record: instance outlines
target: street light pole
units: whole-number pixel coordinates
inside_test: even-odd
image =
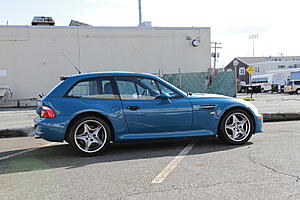
[[[255,54],[254,49],[255,51],[254,40],[258,38],[258,34],[253,34],[248,36],[250,37],[247,39],[252,39],[253,43],[253,58]]]

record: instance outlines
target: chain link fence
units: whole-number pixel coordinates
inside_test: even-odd
[[[166,74],[162,75],[162,78],[172,84],[186,92],[199,93],[211,93],[218,94],[235,97],[236,95],[236,84],[235,79],[234,72],[219,72],[214,76],[207,72],[202,72],[198,73],[184,73]]]

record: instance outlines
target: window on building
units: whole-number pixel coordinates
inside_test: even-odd
[[[241,67],[239,70],[239,75],[245,75],[245,71],[246,72],[244,67]]]
[[[256,67],[255,69],[255,73],[256,71],[258,74],[259,70],[259,67]]]
[[[284,69],[285,67],[285,65],[278,65],[278,69]]]

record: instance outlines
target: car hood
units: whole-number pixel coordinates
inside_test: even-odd
[[[233,99],[233,97],[230,97],[222,95],[215,94],[201,93],[194,93],[190,96],[187,97],[192,99],[197,98],[210,98],[225,99]]]

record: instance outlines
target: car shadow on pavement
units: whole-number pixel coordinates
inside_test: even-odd
[[[94,164],[98,164],[110,162],[116,162],[132,160],[138,160],[165,157],[172,157],[177,156],[180,151],[188,144],[195,143],[195,145],[188,155],[199,155],[213,152],[226,151],[251,145],[253,144],[249,142],[244,145],[226,145],[218,139],[214,137],[204,137],[200,138],[173,139],[154,141],[149,141],[111,144],[102,154],[92,157],[81,157],[74,153],[68,144],[62,144],[38,148],[31,151],[26,151],[15,156],[7,156],[7,158],[0,160],[0,175],[5,174],[22,172],[43,170],[59,168],[72,169]],[[0,154],[0,158],[8,153],[4,152]]]

